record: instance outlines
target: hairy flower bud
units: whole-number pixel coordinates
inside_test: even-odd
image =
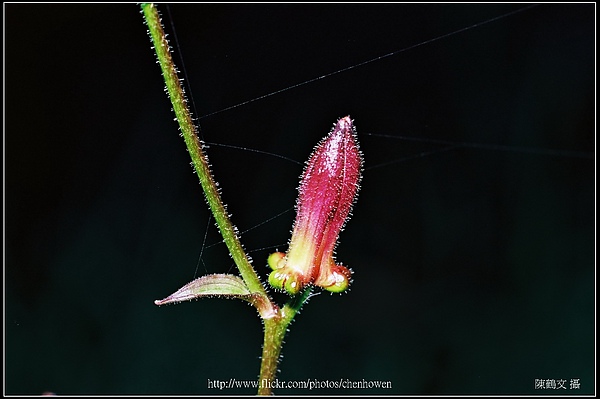
[[[355,130],[351,118],[347,116],[338,120],[331,132],[316,147],[309,159],[301,179],[297,204],[297,215],[287,254],[275,253],[269,257],[268,263],[273,270],[269,278],[270,284],[276,288],[283,289],[293,296],[310,283],[333,292],[341,292],[347,289],[352,272],[347,268],[335,263],[333,257],[339,234],[349,216],[358,191],[362,166],[362,157],[357,143]]]

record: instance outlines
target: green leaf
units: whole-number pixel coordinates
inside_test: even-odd
[[[155,300],[154,303],[159,306],[164,304],[177,303],[203,297],[212,297],[237,298],[249,300],[252,294],[242,279],[234,275],[226,274],[214,274],[201,277],[192,281],[181,288],[171,295],[161,300]]]

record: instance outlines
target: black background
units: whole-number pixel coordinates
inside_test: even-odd
[[[319,390],[283,389],[278,394],[515,394],[560,393],[533,389],[535,379],[566,380],[566,394],[595,392],[595,241],[594,4],[542,5],[474,26],[526,6],[515,5],[328,4],[192,5],[160,6],[167,23],[174,22],[204,139],[212,144],[207,152],[234,223],[244,234],[241,238],[262,278],[267,277],[266,258],[274,249],[285,250],[294,217],[293,206],[303,161],[338,118],[349,114],[355,121],[366,163],[360,196],[338,246],[337,259],[354,270],[354,281],[348,295],[316,295],[305,307],[287,334],[279,377],[283,380],[391,380],[392,389]],[[208,380],[256,380],[263,332],[255,310],[241,302],[214,299],[157,308],[153,303],[201,274],[237,271],[220,241],[176,125],[138,6],[133,4],[91,5],[5,4],[5,393],[110,394],[256,393],[254,389],[210,390]],[[245,102],[405,48],[394,55],[251,102]],[[203,260],[194,272],[207,228]],[[573,378],[580,378],[580,390],[569,389]],[[226,144],[263,152],[236,150]]]

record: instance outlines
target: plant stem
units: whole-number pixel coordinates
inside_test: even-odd
[[[146,3],[141,5],[160,65],[172,105],[194,167],[199,178],[208,203],[226,245],[244,280],[251,292],[267,296],[266,292],[245,253],[223,203],[202,149],[202,145],[199,139],[197,130],[187,106],[187,102],[176,71],[158,12],[154,4]]]
[[[283,340],[289,325],[304,303],[306,303],[312,292],[312,288],[310,287],[299,295],[292,297],[280,311],[278,317],[264,320],[264,334],[263,351],[261,361],[258,395],[272,395],[273,383],[275,381]]]
[[[274,388],[272,384],[275,379],[282,346],[287,326],[285,323],[282,323],[280,318],[275,319],[264,320],[264,332],[263,353],[261,359],[261,365],[258,385],[258,395],[271,395]]]
[[[250,301],[258,309],[264,324],[264,340],[258,395],[270,395],[272,391],[272,383],[275,379],[284,336],[290,323],[303,305],[310,296],[311,288],[307,289],[302,293],[291,298],[285,306],[281,309],[271,300],[246,255],[227,213],[212,175],[198,135],[197,129],[193,122],[170,52],[168,43],[155,4],[145,3],[141,6],[159,62],[173,108],[193,164],[210,208],[228,249],[239,270],[244,281],[253,295]],[[261,385],[262,380],[269,383]]]

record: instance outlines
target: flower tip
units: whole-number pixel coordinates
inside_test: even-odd
[[[353,126],[352,120],[348,114],[348,116],[338,119],[337,126],[342,130],[351,130]]]

